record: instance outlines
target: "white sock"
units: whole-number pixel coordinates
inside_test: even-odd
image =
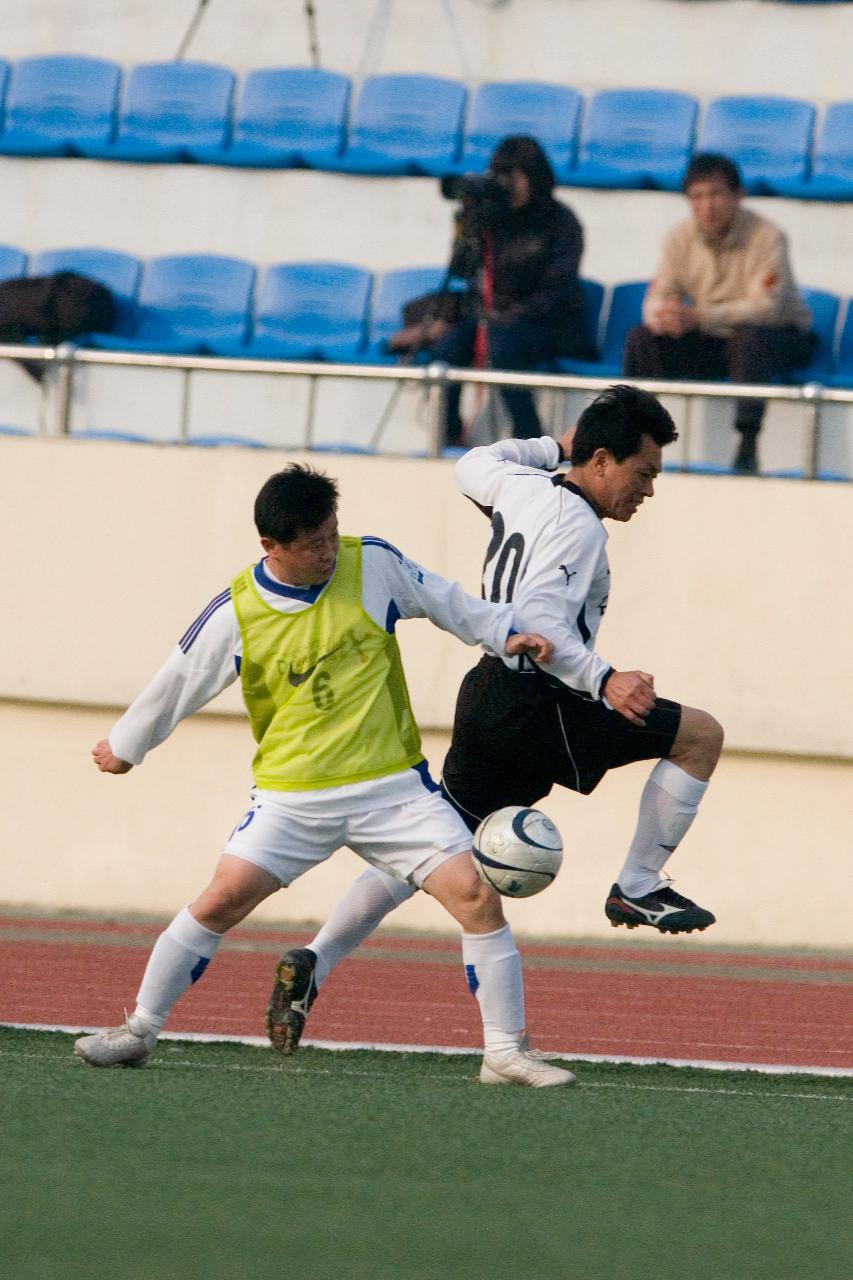
[[[157,940],[149,958],[138,994],[135,1015],[142,1020],[153,1030],[162,1030],[175,1001],[200,977],[215,954],[223,935],[214,932],[199,924],[186,906],[177,915]]]
[[[640,897],[658,888],[662,882],[661,870],[690,827],[709,783],[693,777],[669,760],[660,760],[655,766],[645,786],[641,799],[637,827],[624,865],[618,876],[618,883],[623,893],[631,897]]]
[[[462,933],[463,961],[469,988],[478,1001],[482,1018],[485,1048],[489,1052],[517,1048],[524,1031],[525,1019],[523,982],[521,960],[510,927],[507,923],[499,930],[485,934]]]
[[[308,946],[318,957],[314,977],[318,988],[334,967],[372,933],[385,916],[416,892],[415,886],[399,880],[370,865],[353,883],[336,905],[327,921]]]

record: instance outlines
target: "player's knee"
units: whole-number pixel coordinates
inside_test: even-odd
[[[722,751],[725,737],[723,727],[712,715],[704,711],[699,713],[701,717],[700,740],[704,748],[716,763]]]
[[[502,927],[505,922],[499,895],[478,877],[469,856],[461,855],[426,879],[422,887],[444,906],[464,929],[479,932],[491,931]]]
[[[191,912],[196,921],[204,927],[218,933],[225,932],[244,918],[251,906],[247,907],[246,896],[238,887],[224,882],[213,881],[191,907]]]
[[[682,714],[682,720],[670,758],[689,771],[700,770],[699,775],[709,777],[718,762],[724,742],[724,732],[722,727],[714,717],[705,711],[684,707]]]

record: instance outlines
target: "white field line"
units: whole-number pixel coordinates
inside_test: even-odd
[[[579,1062],[638,1065],[663,1065],[712,1071],[751,1071],[764,1074],[792,1074],[820,1077],[853,1077],[853,1068],[817,1066],[805,1064],[764,1064],[740,1061],[723,1061],[664,1058],[641,1056],[588,1054],[567,1050],[548,1050],[563,1060]],[[447,1055],[480,1055],[481,1047],[455,1047],[415,1044],[396,1044],[372,1042],[315,1040],[306,1038],[301,1041],[302,1046],[334,1051],[359,1050],[404,1053],[437,1053]],[[268,1037],[185,1032],[162,1032],[160,1040],[206,1043],[233,1043],[270,1049]],[[52,1024],[3,1022],[0,1026],[13,1029],[84,1034],[102,1031],[104,1027]],[[658,1086],[631,1085],[635,1088],[650,1088]],[[621,1087],[616,1085],[599,1085],[598,1087]]]

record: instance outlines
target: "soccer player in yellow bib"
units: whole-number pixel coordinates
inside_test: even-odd
[[[479,1078],[485,1083],[516,1083],[541,1087],[574,1083],[573,1075],[527,1051],[521,961],[497,894],[477,877],[470,854],[471,833],[428,774],[406,686],[394,630],[397,620],[422,616],[471,645],[486,643],[499,651],[547,662],[554,650],[542,635],[514,632],[512,606],[473,599],[461,587],[425,570],[379,537],[339,537],[336,482],[309,467],[294,464],[269,478],[257,496],[254,513],[264,557],[239,574],[193,621],[159,672],[92,753],[101,772],[124,775],[186,718],[239,677],[256,744],[251,805],[227,841],[210,883],[195,901],[180,911],[153,947],[133,1011],[123,1025],[76,1040],[75,1053],[92,1066],[144,1065],[176,1001],[205,970],[224,935],[265,899],[345,845],[404,885],[422,888],[438,900],[462,927],[463,963],[483,1020],[485,1054]],[[294,975],[280,965],[266,1022],[274,1044],[284,1052]]]

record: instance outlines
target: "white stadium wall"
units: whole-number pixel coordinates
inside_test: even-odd
[[[0,631],[0,806],[5,816],[6,873],[2,898],[17,905],[165,913],[197,891],[247,800],[251,743],[235,687],[191,722],[126,778],[104,778],[91,766],[88,749],[153,673],[194,615],[256,551],[250,504],[264,478],[294,454],[188,450],[77,441],[0,440],[0,539],[4,548],[2,591],[14,622]],[[853,509],[846,486],[665,475],[655,498],[629,525],[611,527],[612,599],[602,630],[600,650],[617,665],[651,670],[661,692],[713,711],[728,730],[728,750],[700,817],[672,868],[685,888],[719,912],[718,942],[843,946],[849,930],[833,899],[849,879],[849,846],[853,820],[853,686],[848,669],[853,599],[844,588],[846,551],[853,542]],[[328,457],[321,462],[342,481],[342,528],[384,535],[423,562],[477,591],[486,522],[455,490],[449,462]],[[610,776],[591,799],[556,792],[543,805],[562,828],[569,853],[557,886],[511,912],[520,930],[535,934],[610,935],[600,903],[622,859],[647,767],[635,766]],[[398,628],[420,724],[446,730],[459,681],[477,654],[419,620]],[[357,859],[344,853],[263,908],[261,918],[289,921],[321,918],[352,875]],[[394,922],[432,929],[443,927],[439,910],[420,894]],[[446,748],[446,735],[429,736],[428,753],[437,772]]]
[[[22,907],[168,913],[196,893],[246,800],[250,744],[236,689],[188,724],[127,779],[103,778],[88,761],[89,747],[149,676],[198,610],[256,550],[250,503],[265,476],[298,453],[192,449],[0,436],[0,531],[6,624],[0,632],[0,791],[6,852],[1,900]],[[853,540],[853,500],[848,486],[667,474],[651,507],[610,533],[614,588],[600,647],[615,664],[652,670],[661,691],[713,711],[727,728],[727,749],[700,816],[673,865],[680,886],[717,910],[716,941],[814,946],[849,945],[849,929],[836,901],[850,883],[849,852],[853,820],[853,691],[849,655],[853,611],[845,566]],[[540,79],[571,85],[586,95],[606,87],[657,87],[691,92],[704,104],[723,93],[777,93],[825,105],[852,96],[853,4],[802,6],[759,0],[447,0],[322,0],[315,5],[321,64],[355,79],[383,72],[426,72],[465,80]],[[451,211],[432,180],[1,157],[0,241],[28,251],[90,244],[141,255],[206,252],[238,255],[257,263],[332,257],[380,271],[447,260]],[[476,592],[484,539],[483,519],[456,494],[447,461],[326,456],[319,461],[342,480],[344,528],[379,533]],[[566,868],[550,892],[510,908],[514,924],[528,934],[612,935],[600,907],[627,844],[646,767],[614,773],[588,800],[564,792],[543,803],[567,841]],[[124,66],[174,57],[200,8],[196,0],[74,0],[0,0],[4,59],[64,51],[113,58]],[[675,193],[562,190],[585,226],[584,275],[608,284],[651,276],[663,234],[686,210]],[[245,70],[311,62],[305,7],[276,0],[213,0],[205,8],[187,56]],[[276,443],[294,450],[302,441],[310,391],[305,381],[199,375],[191,379],[189,431],[244,430],[271,422]],[[174,438],[185,389],[177,373],[85,369],[78,378],[71,426],[137,429],[164,441]],[[757,199],[752,204],[787,230],[799,283],[853,297],[853,218],[846,204]],[[421,621],[399,628],[416,708],[434,770],[440,768],[456,687],[475,655]],[[314,406],[317,441],[369,438],[388,392],[329,380],[319,385]],[[357,865],[346,851],[261,909],[260,919],[321,919]],[[0,423],[49,428],[51,403],[17,365],[0,362]],[[775,405],[762,444],[765,466],[800,466],[804,446],[797,410]],[[853,429],[841,409],[824,415],[821,463],[853,476]],[[697,415],[695,457],[725,462],[733,447],[724,407]],[[407,393],[384,443],[399,453],[428,443],[422,404]],[[395,924],[442,929],[445,917],[422,894],[393,918]],[[553,405],[552,428],[578,411],[574,397]]]

